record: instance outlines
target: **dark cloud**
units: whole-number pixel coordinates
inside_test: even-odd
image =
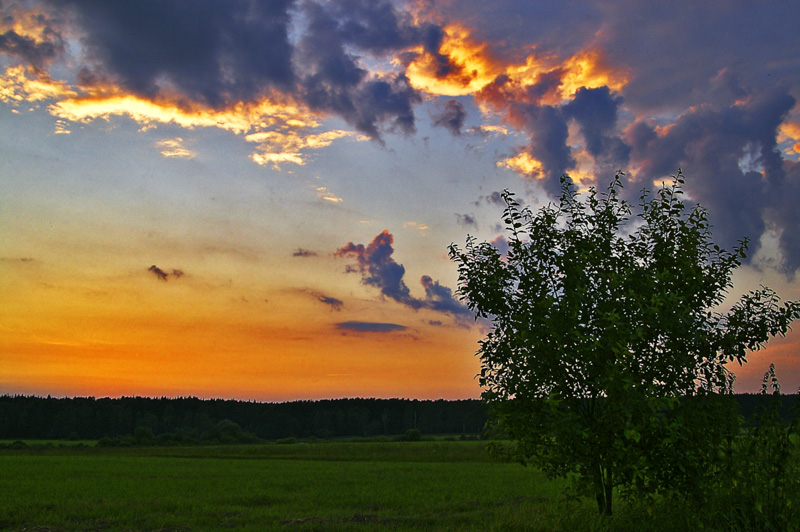
[[[168,275],[168,274],[159,268],[155,265],[152,265],[152,266],[148,268],[148,271],[152,272],[155,276],[164,281],[167,281]]]
[[[710,80],[725,67],[734,67],[746,85],[764,90],[779,82],[795,87],[800,86],[800,71],[797,67],[797,59],[800,55],[800,39],[796,39],[796,21],[800,19],[800,3],[792,1],[745,3],[683,1],[667,3],[643,2],[632,0],[609,2],[604,0],[547,2],[521,2],[517,0],[449,0],[430,5],[445,20],[459,20],[472,29],[475,40],[492,43],[492,51],[508,60],[520,60],[532,44],[541,54],[550,54],[563,59],[590,48],[601,49],[611,65],[627,74],[628,82],[625,91],[626,104],[642,114],[652,111],[670,109],[682,110],[698,103],[698,97],[709,90]]]
[[[425,307],[435,311],[448,313],[458,317],[467,317],[472,315],[468,308],[459,301],[453,297],[452,289],[442,285],[438,281],[434,281],[431,277],[424,275],[419,279],[426,293]]]
[[[729,102],[725,105],[703,105],[686,112],[664,132],[658,133],[653,126],[641,121],[631,126],[627,135],[632,147],[632,160],[641,168],[636,178],[636,188],[648,187],[656,179],[663,179],[681,167],[687,175],[687,187],[692,199],[708,207],[715,239],[719,245],[730,248],[741,238],[749,238],[751,256],[757,249],[767,221],[789,222],[780,206],[795,185],[787,174],[782,156],[777,147],[777,130],[795,104],[795,99],[784,90],[775,90],[757,97]],[[800,257],[794,256],[787,241],[783,239],[781,246],[792,269],[800,266]]]
[[[536,42],[542,49],[568,56],[585,47],[587,41],[593,38],[602,20],[602,12],[606,4],[600,0],[594,3],[574,0],[564,0],[557,2],[542,2],[511,0],[449,0],[445,2],[430,3],[445,20],[459,20],[473,30],[473,37],[480,42],[492,42],[494,52],[510,59],[520,59],[532,43],[532,36],[535,36]]]
[[[405,268],[393,260],[393,236],[385,229],[368,245],[349,243],[336,251],[335,256],[356,259],[356,265],[347,265],[347,271],[360,273],[364,284],[379,288],[384,296],[417,310],[425,308],[439,312],[447,313],[459,318],[472,315],[466,307],[453,298],[451,290],[426,276],[420,278],[427,297],[423,299],[413,297],[403,279]]]
[[[627,1],[603,3],[602,32],[593,32],[598,38],[597,44],[603,48],[610,60],[630,70],[630,79],[625,89],[626,103],[639,112],[673,108],[682,109],[699,103],[713,90],[717,73],[727,68],[734,69],[745,85],[761,90],[768,90],[781,82],[796,88],[800,82],[797,59],[800,55],[800,40],[791,37],[797,34],[796,21],[800,19],[800,3],[789,1],[729,4],[722,2],[681,2],[679,6],[673,4]]]
[[[628,162],[630,148],[618,135],[616,131],[617,127],[618,111],[623,100],[622,96],[613,96],[607,86],[594,89],[588,89],[584,87],[578,90],[573,100],[564,106],[564,112],[566,116],[576,121],[586,142],[587,151],[593,156],[595,160],[609,163],[619,168],[625,167]]]
[[[409,289],[403,280],[406,269],[392,258],[393,250],[393,236],[385,229],[367,246],[360,244],[356,245],[351,242],[336,251],[335,255],[339,257],[350,257],[356,259],[356,266],[348,266],[348,271],[362,273],[362,283],[379,288],[383,295],[398,302],[416,309],[423,307],[422,302],[411,296]]]
[[[43,67],[63,51],[63,43],[58,35],[53,35],[53,40],[39,43],[30,38],[18,34],[12,30],[9,30],[4,33],[0,34],[0,52],[17,57],[37,68]]]
[[[474,214],[460,214],[456,213],[457,223],[462,226],[467,227],[474,227],[477,231],[478,227],[478,224]]]
[[[345,331],[364,332],[387,333],[406,330],[408,328],[402,325],[391,323],[370,322],[354,321],[336,323],[337,328]]]
[[[532,157],[541,162],[545,188],[552,193],[557,193],[560,189],[560,178],[575,166],[576,162],[572,154],[571,148],[567,145],[568,133],[568,126],[567,121],[559,107],[547,105],[540,106],[532,105],[520,105],[517,111],[524,119],[525,123],[524,129],[530,136],[530,143],[525,149]]]
[[[299,248],[291,255],[294,257],[300,257],[304,258],[309,257],[314,257],[319,255],[316,252],[304,249],[305,248]]]
[[[225,2],[137,0],[110,2],[103,0],[47,0],[54,4],[68,8],[75,14],[93,62],[91,70],[98,70],[102,77],[110,77],[130,92],[149,98],[171,96],[174,91],[191,101],[215,107],[224,107],[243,101],[251,101],[272,88],[285,89],[290,88],[295,79],[291,66],[292,50],[288,39],[289,11],[293,0],[273,0],[266,2],[251,0],[230,0]]]
[[[312,293],[316,300],[328,306],[331,310],[336,311],[340,311],[345,303],[342,300],[329,296],[319,293]]]
[[[769,219],[780,229],[779,238],[780,249],[783,255],[784,263],[783,268],[789,277],[794,277],[800,265],[800,219],[800,210],[797,206],[800,195],[800,162],[794,162],[786,161],[785,166],[785,177],[779,185],[775,195],[776,201],[769,213]]]
[[[452,134],[456,136],[460,135],[466,118],[466,112],[463,105],[455,99],[450,99],[443,106],[439,105],[435,111],[431,113],[434,125],[440,127],[447,129]]]
[[[484,203],[491,205],[496,205],[505,207],[505,203],[502,197],[502,193],[498,191],[495,191],[485,196],[480,196],[478,200],[473,204],[477,207]]]
[[[537,82],[527,87],[523,87],[503,75],[477,93],[475,98],[480,102],[490,104],[505,115],[508,122],[526,133],[531,141],[522,149],[542,164],[535,174],[527,177],[543,179],[545,187],[550,193],[557,194],[560,189],[560,177],[577,165],[567,141],[569,133],[567,116],[560,105],[550,105],[541,103],[544,98],[557,90],[561,83],[562,70],[555,69],[540,76]]]
[[[303,78],[301,84],[304,101],[314,109],[337,114],[357,129],[375,139],[380,140],[382,129],[408,134],[415,132],[415,121],[413,106],[421,101],[421,96],[410,85],[404,74],[386,75],[371,75],[359,65],[359,57],[349,50],[360,47],[366,51],[381,52],[408,45],[416,37],[407,17],[400,17],[388,2],[341,1],[325,4],[308,1],[303,4],[303,13],[308,22],[307,31],[297,46],[296,62]],[[383,27],[383,32],[374,30]]]
[[[171,277],[177,279],[185,275],[183,271],[179,269],[173,269],[169,272],[163,270],[155,265],[153,265],[148,268],[148,271],[153,273],[156,277],[166,282],[170,276]]]
[[[144,98],[174,102],[185,107],[202,106],[223,109],[277,95],[300,101],[316,111],[338,115],[359,131],[379,141],[383,132],[415,133],[414,106],[422,101],[421,95],[410,84],[404,73],[370,73],[361,55],[381,59],[409,50],[418,50],[438,61],[440,77],[450,75],[458,68],[438,52],[444,33],[440,25],[419,21],[387,0],[268,0],[231,0],[224,2],[173,0],[132,0],[111,3],[103,0],[38,0],[61,9],[65,20],[71,20],[87,51],[78,76],[82,85],[113,86]],[[55,38],[41,44],[11,31],[0,36],[0,51],[24,57],[32,64],[42,64],[61,51],[63,44]],[[459,127],[457,114],[449,117],[447,127]]]

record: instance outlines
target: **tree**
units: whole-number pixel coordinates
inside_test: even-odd
[[[621,172],[603,194],[591,188],[583,201],[569,179],[563,177],[560,203],[543,207],[534,214],[506,190],[503,217],[508,235],[508,253],[504,257],[495,246],[468,236],[464,250],[451,244],[449,252],[459,271],[459,295],[479,318],[491,320],[492,328],[480,345],[482,396],[492,412],[492,430],[512,438],[514,457],[540,465],[549,476],[575,475],[583,493],[596,496],[599,513],[611,515],[614,486],[651,493],[692,484],[696,470],[708,467],[709,448],[719,444],[724,430],[711,430],[723,425],[719,399],[732,391],[733,376],[726,366],[730,361],[745,362],[748,350],[760,349],[770,336],[783,335],[800,313],[800,302],[781,303],[776,293],[766,288],[748,293],[726,313],[719,309],[732,285],[731,275],[745,257],[746,240],[730,252],[713,244],[706,210],[699,206],[689,209],[682,200],[684,179],[681,172],[655,194],[642,192],[637,216],[621,195]]]

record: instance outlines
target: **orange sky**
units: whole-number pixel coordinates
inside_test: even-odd
[[[800,220],[795,213],[800,196],[800,42],[795,37],[796,3],[728,7],[687,1],[680,9],[636,2],[555,3],[461,0],[226,2],[190,6],[176,2],[99,4],[76,0],[56,9],[46,0],[1,3],[0,9],[0,392],[63,395],[187,395],[267,400],[343,397],[477,398],[477,349],[486,329],[472,322],[454,296],[457,273],[445,250],[468,235],[494,242],[502,233],[500,191],[508,188],[533,209],[555,198],[565,172],[582,188],[606,185],[620,168],[632,195],[683,168],[689,199],[709,207],[715,236],[725,248],[750,237],[752,256],[736,277],[733,296],[766,283],[786,299],[800,299]],[[756,391],[771,361],[788,390],[800,388],[800,333],[790,333],[737,370],[737,391]]]

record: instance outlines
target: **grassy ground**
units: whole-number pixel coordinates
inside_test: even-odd
[[[210,447],[115,449],[56,447],[0,451],[0,531],[220,531],[399,530],[509,531],[582,530],[608,529],[613,523],[597,521],[595,506],[589,503],[567,503],[562,500],[563,484],[547,481],[537,470],[490,460],[480,442],[425,442],[417,443],[331,443]],[[631,524],[630,515],[610,528],[625,530]],[[644,514],[641,529],[652,528]]]

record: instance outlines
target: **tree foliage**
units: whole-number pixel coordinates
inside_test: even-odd
[[[781,303],[776,293],[766,287],[749,293],[724,313],[721,308],[732,285],[731,275],[745,257],[746,240],[730,252],[713,244],[706,210],[698,205],[690,209],[682,199],[684,178],[680,173],[654,194],[642,192],[636,216],[630,204],[621,197],[621,173],[602,194],[591,188],[583,201],[569,178],[563,178],[560,202],[543,207],[535,213],[519,204],[509,190],[502,195],[507,205],[503,213],[509,246],[505,257],[495,246],[468,236],[464,250],[451,244],[450,256],[458,265],[460,294],[477,316],[491,321],[492,329],[480,344],[482,398],[492,407],[494,430],[515,440],[514,456],[523,461],[533,460],[554,477],[578,472],[579,487],[597,498],[600,513],[610,514],[614,486],[650,493],[673,487],[688,488],[700,469],[709,468],[703,451],[718,444],[734,413],[720,407],[721,397],[732,392],[733,376],[726,366],[730,361],[745,362],[748,350],[760,349],[771,336],[784,334],[800,312],[798,302]]]

